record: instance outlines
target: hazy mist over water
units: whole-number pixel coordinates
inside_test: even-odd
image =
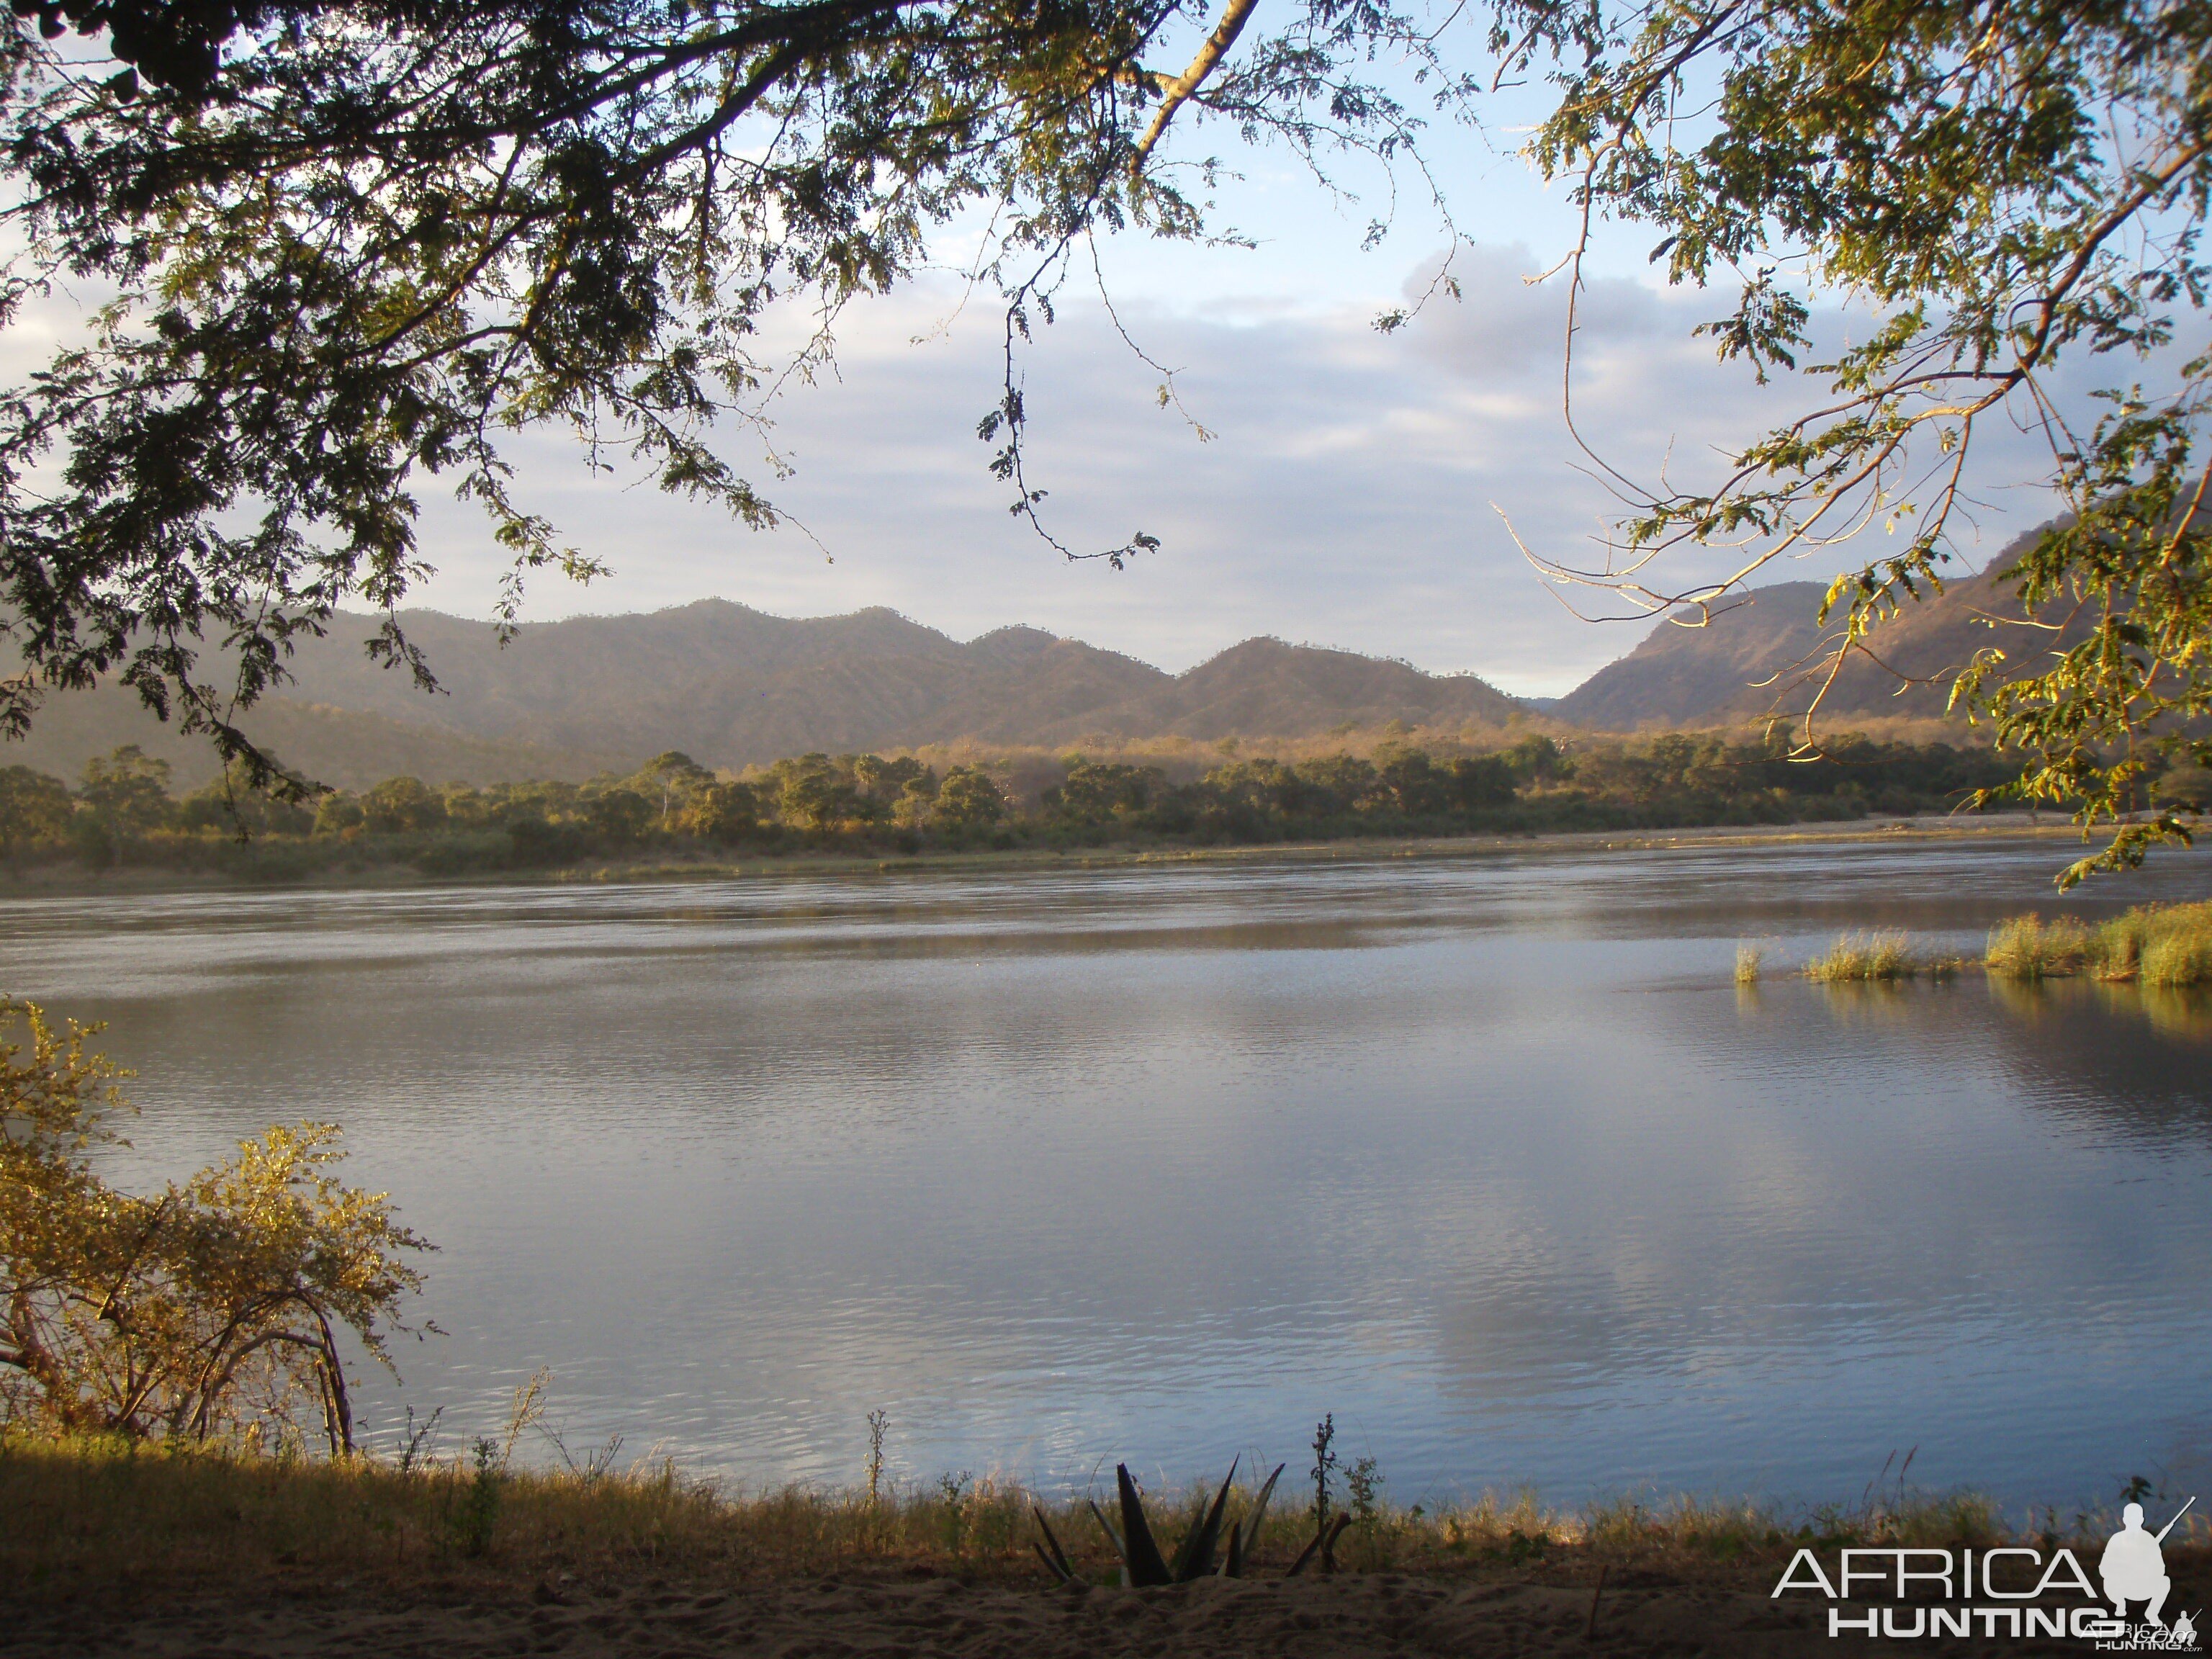
[[[1975,844],[1867,844],[975,873],[765,878],[713,884],[125,896],[0,902],[0,987],[111,1028],[104,1046],[140,1072],[132,1175],[180,1175],[272,1121],[343,1122],[355,1182],[387,1190],[440,1249],[420,1311],[449,1334],[396,1348],[407,1388],[365,1375],[368,1426],[443,1405],[446,1449],[502,1416],[507,1393],[542,1363],[554,1370],[553,1419],[578,1450],[610,1435],[750,1482],[859,1477],[870,1409],[889,1412],[890,1467],[908,1480],[960,1468],[1079,1486],[1117,1459],[1177,1482],[1246,1450],[1297,1468],[1316,1417],[1334,1412],[1346,1456],[1376,1455],[1401,1504],[1527,1483],[1553,1501],[1650,1492],[1854,1500],[1891,1451],[1918,1446],[1915,1480],[2061,1503],[2109,1498],[2128,1474],[2204,1470],[2212,1437],[2212,1000],[2070,982],[2038,994],[1965,980],[1887,991],[1806,985],[1786,972],[1842,929],[1893,924],[1969,951],[1998,916],[2041,906],[2066,846],[1992,838]],[[2212,857],[2168,856],[2066,907],[2089,914],[2212,890]],[[1729,982],[1735,945],[1759,943],[1773,975],[1751,993]]]

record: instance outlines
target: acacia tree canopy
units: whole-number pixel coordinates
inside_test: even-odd
[[[57,277],[113,295],[90,333],[0,402],[0,600],[32,673],[0,684],[0,725],[21,731],[44,685],[79,686],[110,671],[268,777],[232,716],[281,676],[288,641],[351,597],[389,611],[417,577],[414,489],[435,477],[483,505],[520,574],[549,565],[586,577],[599,567],[511,495],[501,437],[535,422],[572,425],[594,459],[623,448],[659,483],[764,526],[775,511],[708,440],[780,368],[757,343],[763,313],[780,295],[810,295],[829,319],[851,296],[888,288],[921,258],[928,229],[979,201],[997,213],[993,269],[1013,295],[1012,327],[1038,290],[1013,264],[1048,265],[1090,227],[1139,222],[1172,237],[1199,234],[1197,208],[1146,167],[1164,112],[1190,99],[1310,149],[1332,137],[1389,148],[1406,118],[1395,103],[1340,69],[1372,46],[1431,52],[1388,5],[1310,0],[1227,68],[1218,29],[1202,87],[1146,67],[1144,55],[1185,15],[1185,0],[279,0],[265,4],[19,1],[5,52],[6,216],[21,246],[0,297],[7,314]],[[1035,506],[1019,469],[1020,399],[1011,392],[986,429],[1005,441],[995,466]],[[390,622],[369,648],[429,683],[428,668]],[[223,678],[203,674],[204,641],[227,647]]]
[[[1332,144],[1417,160],[1418,113],[1385,88],[1418,88],[1427,114],[1475,117],[1499,79],[1549,76],[1557,102],[1529,150],[1598,216],[1649,222],[1674,280],[1736,289],[1711,331],[1722,355],[1810,376],[1805,417],[1753,444],[1713,489],[1626,490],[1619,561],[1554,574],[1623,587],[1655,609],[1709,606],[1769,558],[1888,519],[1912,525],[1909,544],[1838,584],[1843,651],[1940,574],[1977,426],[2026,417],[2051,439],[2046,474],[2075,512],[2021,566],[2025,596],[2095,612],[2089,643],[2032,675],[1968,674],[1960,689],[2027,757],[2022,787],[2110,815],[2130,798],[2142,744],[2179,744],[2206,708],[2207,576],[2197,445],[2207,363],[2188,346],[2206,300],[2198,238],[2212,174],[2212,15],[2186,0],[1495,0],[1485,9],[1366,0],[15,0],[4,85],[9,314],[56,278],[112,296],[91,330],[0,401],[0,600],[29,672],[0,685],[0,725],[23,730],[41,690],[115,672],[265,781],[271,772],[232,717],[281,677],[287,641],[351,598],[391,611],[419,574],[413,493],[431,478],[482,504],[515,560],[503,620],[532,568],[597,569],[511,490],[501,439],[548,422],[757,526],[775,511],[709,440],[789,367],[761,344],[764,313],[779,296],[811,295],[824,319],[915,269],[935,227],[979,205],[994,216],[984,271],[1007,296],[1010,353],[1072,244],[1097,228],[1203,235],[1206,171],[1171,164],[1176,136],[1210,116],[1320,162]],[[2051,380],[2061,357],[2148,354],[2160,384],[2115,386],[2110,412],[2085,426]],[[1022,513],[1040,499],[1021,467],[1024,406],[1013,376],[983,431]],[[1656,560],[1685,541],[1745,547],[1735,583],[1670,588]],[[1841,295],[1873,320],[1857,345],[1812,362],[1812,301]],[[428,682],[429,669],[389,619],[369,648]],[[2172,817],[2123,835],[2111,861],[2187,826]]]
[[[2049,458],[2036,475],[2002,481],[2050,490],[2058,520],[2009,568],[2027,613],[1953,681],[1954,703],[1993,720],[1998,741],[2024,763],[2011,794],[2073,805],[2087,826],[2127,812],[2157,759],[2188,750],[2203,764],[2212,699],[2212,472],[2201,452],[2211,357],[2204,329],[2208,276],[2200,237],[2212,179],[2212,8],[2179,0],[1658,0],[1627,9],[1502,0],[1498,40],[1514,69],[1550,52],[1560,98],[1531,147],[1547,171],[1571,175],[1589,211],[1650,224],[1674,282],[1735,285],[1737,303],[1705,327],[1721,353],[1774,373],[1816,350],[1808,297],[1847,300],[1863,320],[1857,342],[1802,371],[1819,385],[1802,415],[1750,446],[1710,489],[1644,488],[1614,474],[1630,506],[1604,564],[1550,573],[1631,595],[1648,611],[1707,611],[1778,556],[1842,544],[1874,526],[1905,532],[1900,547],[1836,579],[1822,616],[1837,628],[1802,714],[1808,745],[1820,691],[1853,652],[1879,655],[1874,631],[1942,574],[1961,516],[1978,433],[2009,422],[2038,434]],[[2061,878],[2132,864],[2158,839],[2189,839],[2186,816],[2169,810],[2121,832]],[[1687,544],[1738,545],[1743,560],[1723,581],[1672,586],[1666,554]],[[2066,395],[2060,368],[2112,359],[2101,408]]]

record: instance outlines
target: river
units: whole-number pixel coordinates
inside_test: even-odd
[[[125,1178],[182,1174],[270,1121],[345,1124],[352,1181],[386,1191],[439,1249],[417,1312],[445,1332],[394,1349],[404,1385],[364,1370],[363,1415],[388,1444],[406,1403],[440,1419],[444,1450],[498,1420],[517,1382],[549,1365],[552,1423],[576,1455],[609,1437],[750,1484],[860,1478],[871,1410],[886,1412],[888,1470],[906,1481],[964,1469],[1079,1488],[1118,1459],[1174,1484],[1249,1455],[1297,1468],[1316,1419],[1333,1412],[1344,1460],[1373,1455],[1400,1504],[1528,1488],[1551,1503],[1678,1494],[1847,1503],[1911,1448],[1916,1486],[1984,1490],[2011,1505],[2109,1501],[2124,1478],[2212,1475],[2212,1001],[2087,984],[1823,988],[1787,973],[1843,928],[1888,925],[1969,951],[2003,914],[2205,896],[2212,858],[2180,854],[2057,908],[2048,881],[2067,848],[1998,836],[1631,852],[1545,848],[1462,857],[755,878],[714,884],[143,895],[0,902],[0,987],[110,1027],[104,1045],[141,1072]],[[1771,964],[1756,990],[1731,982],[1735,947],[1752,940]]]

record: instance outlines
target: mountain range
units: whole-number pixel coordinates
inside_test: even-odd
[[[1754,725],[1771,713],[1798,714],[1819,694],[1820,711],[1832,731],[1836,719],[1943,720],[1952,678],[1983,650],[1999,648],[2016,672],[2080,638],[2080,624],[2055,629],[2032,622],[2009,584],[1995,577],[2024,546],[2015,542],[1979,573],[1954,579],[1904,608],[1866,641],[1872,654],[1854,652],[1823,691],[1829,653],[1839,635],[1841,612],[1825,628],[1817,620],[1826,583],[1797,580],[1749,590],[1698,627],[1662,621],[1627,655],[1604,667],[1553,706],[1553,714],[1577,726],[1611,732]]]
[[[324,639],[302,641],[283,694],[269,698],[240,724],[274,752],[326,781],[350,787],[399,772],[472,781],[525,776],[582,778],[675,748],[713,766],[739,767],[807,751],[885,751],[937,743],[1109,749],[1152,739],[1299,738],[1388,725],[1486,728],[1525,721],[1524,707],[1474,676],[1431,676],[1401,662],[1261,638],[1246,641],[1178,677],[1129,657],[1027,627],[1008,627],[963,643],[883,608],[828,618],[783,619],[715,599],[656,612],[525,624],[502,648],[490,623],[420,611],[399,618],[439,677],[435,696],[368,659],[360,647],[374,619],[341,615]],[[161,726],[119,686],[49,698],[27,744],[0,757],[73,777],[88,757],[131,741],[170,761],[182,786],[212,775],[204,744]]]
[[[1701,629],[1661,623],[1633,649],[1562,699],[1522,702],[1472,675],[1432,676],[1399,661],[1261,638],[1245,641],[1181,675],[1035,628],[1009,627],[963,642],[882,608],[828,618],[783,619],[716,599],[655,612],[526,623],[503,648],[490,624],[423,611],[400,618],[440,678],[436,696],[368,660],[361,647],[374,620],[346,615],[297,653],[293,682],[244,722],[258,741],[323,781],[354,788],[395,773],[477,782],[528,776],[580,778],[677,748],[712,766],[741,767],[805,751],[886,751],[934,744],[1102,750],[1177,738],[1201,744],[1310,740],[1399,726],[1468,735],[1576,726],[1604,732],[1747,726],[1772,708],[1802,706],[1792,672],[1820,647],[1820,583],[1789,582],[1753,591]],[[170,760],[183,787],[212,774],[207,745],[160,726],[119,686],[49,698],[27,742],[0,750],[0,759],[74,777],[88,757],[132,741]],[[1986,574],[1958,581],[1898,619],[1880,640],[1885,662],[1910,678],[1956,667],[1992,640],[1988,617],[2021,612]],[[1845,669],[1823,703],[1831,718],[1941,717],[1944,694],[1858,661]]]

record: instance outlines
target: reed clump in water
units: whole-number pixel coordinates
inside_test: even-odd
[[[1838,939],[1826,953],[1807,963],[1804,971],[1807,979],[1823,982],[1893,982],[1918,976],[1925,966],[1913,952],[1908,939],[1899,932],[1849,934]]]
[[[2045,921],[2033,913],[2002,923],[1990,934],[1984,966],[1991,975],[2022,982],[2083,975],[2167,989],[2212,985],[2212,901],[2191,904],[2139,907],[2094,927],[2069,917]]]
[[[1751,986],[1758,983],[1760,977],[1763,957],[1759,948],[1747,944],[1739,945],[1735,955],[1735,981],[1738,986]]]

